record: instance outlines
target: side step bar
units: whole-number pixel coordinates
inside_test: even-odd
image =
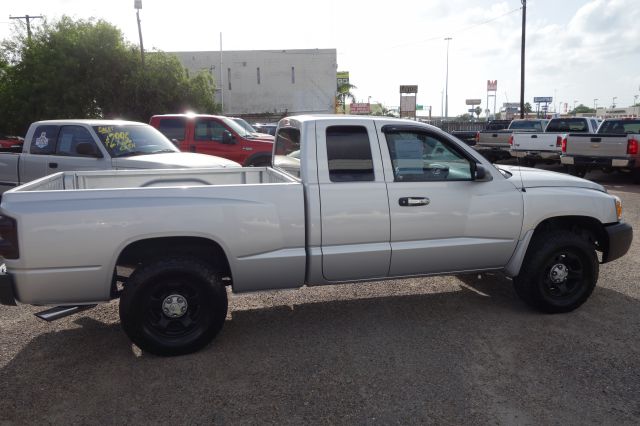
[[[35,314],[38,318],[49,322],[60,319],[64,317],[84,311],[93,308],[98,305],[94,304],[88,305],[63,306],[59,306],[42,311]]]

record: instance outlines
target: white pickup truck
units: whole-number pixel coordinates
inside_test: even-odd
[[[223,158],[201,154],[183,153],[158,131],[149,125],[143,123],[113,120],[49,120],[32,123],[27,132],[25,140],[18,152],[0,152],[0,193],[26,182],[61,171],[116,169],[146,169],[194,167],[200,168],[211,167],[241,167],[238,163]]]
[[[555,118],[550,120],[544,132],[532,133],[523,133],[517,132],[513,133],[509,140],[511,156],[522,159],[524,164],[533,167],[537,161],[550,161],[559,162],[560,160],[562,139],[569,133],[595,133],[599,124],[599,120],[594,118],[573,117],[571,118]]]
[[[596,183],[568,175],[514,166],[496,168],[466,144],[430,125],[389,118],[308,115],[285,118],[279,122],[274,149],[273,168],[264,167],[218,170],[161,170],[64,172],[52,175],[6,192],[0,206],[0,254],[5,259],[7,274],[0,276],[0,303],[9,304],[61,305],[38,314],[41,318],[54,319],[120,297],[120,321],[129,338],[143,350],[164,356],[193,352],[207,345],[223,326],[227,312],[227,285],[234,293],[432,275],[500,271],[512,278],[518,295],[533,308],[552,313],[572,311],[586,301],[597,282],[599,270],[598,250],[606,263],[625,255],[632,241],[632,228],[622,220],[622,202]]]
[[[549,120],[545,119],[513,119],[506,130],[488,130],[477,132],[476,137],[476,143],[473,147],[491,162],[493,162],[504,159],[511,158],[510,149],[510,137],[515,132],[544,132]]]
[[[591,169],[601,169],[607,172],[618,170],[630,172],[635,183],[640,183],[640,154],[639,150],[640,138],[640,119],[608,119],[603,121],[596,134],[569,134],[562,142],[562,151],[561,162],[568,167],[570,173],[582,177]]]

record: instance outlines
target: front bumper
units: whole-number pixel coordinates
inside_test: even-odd
[[[14,286],[14,280],[12,275],[5,272],[0,272],[0,304],[5,305],[16,306]],[[2,265],[2,269],[4,269],[4,265]]]
[[[633,231],[631,226],[625,223],[615,223],[617,224],[606,225],[605,228],[608,238],[608,246],[603,255],[603,259],[602,263],[606,263],[617,259],[625,255],[630,247],[633,237]]]

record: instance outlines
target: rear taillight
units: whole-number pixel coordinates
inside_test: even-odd
[[[514,138],[513,135],[510,135],[508,139],[508,142],[510,146],[513,146],[513,142]]]
[[[557,136],[556,141],[556,147],[560,148],[562,145],[562,139],[564,139],[560,136]]]
[[[566,153],[567,151],[567,138],[565,137],[566,138],[562,138],[561,143],[561,149],[563,153]]]
[[[7,259],[17,259],[19,256],[17,231],[17,224],[14,218],[6,216],[0,216],[0,256]]]
[[[479,143],[480,137],[480,132],[476,132],[475,139],[476,143]]]
[[[638,141],[635,139],[630,139],[628,140],[627,149],[627,154],[632,155],[637,155],[639,150],[638,149]]]

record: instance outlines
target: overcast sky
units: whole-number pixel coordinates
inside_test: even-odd
[[[287,0],[247,0],[225,1],[201,0],[142,0],[141,20],[145,48],[168,51],[219,50],[219,33],[223,33],[223,50],[336,48],[338,55],[338,70],[349,71],[358,101],[379,101],[388,106],[399,106],[399,84],[415,84],[419,85],[418,104],[431,105],[435,116],[440,114],[446,67],[446,37],[452,37],[449,49],[449,116],[466,112],[465,98],[479,98],[486,102],[486,80],[498,80],[497,102],[519,102],[520,80],[521,0],[409,0],[384,3],[358,0],[304,2]],[[640,0],[529,0],[527,10],[526,81],[525,101],[533,102],[533,96],[554,96],[554,103],[567,103],[571,110],[575,101],[592,107],[596,98],[598,105],[611,105],[615,96],[617,106],[630,106],[640,91]],[[139,42],[133,0],[7,0],[0,2],[0,38],[7,38],[15,28],[8,16],[45,15],[50,22],[64,14],[77,18],[101,17],[119,27],[131,42]]]

